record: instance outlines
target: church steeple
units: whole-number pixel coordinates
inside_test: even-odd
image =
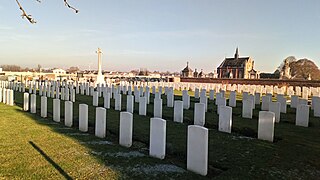
[[[236,49],[236,52],[234,56],[235,59],[238,59],[239,57],[238,46]]]

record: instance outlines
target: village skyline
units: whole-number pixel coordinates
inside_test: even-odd
[[[320,37],[318,33],[320,29],[320,1],[277,1],[259,2],[247,0],[241,1],[201,1],[201,3],[193,1],[165,1],[161,2],[153,1],[145,1],[133,2],[129,1],[117,2],[99,0],[94,3],[82,1],[69,1],[80,11],[76,14],[55,1],[44,1],[40,3],[20,1],[24,8],[37,20],[36,25],[20,18],[20,11],[14,1],[5,1],[0,6],[1,23],[0,30],[0,43],[5,45],[0,50],[0,64],[14,64],[23,67],[33,67],[40,64],[44,67],[57,67],[66,69],[75,65],[81,69],[97,69],[95,49],[99,47],[103,49],[102,62],[102,69],[110,71],[129,71],[133,69],[146,68],[152,71],[165,71],[176,72],[184,68],[187,60],[193,69],[202,69],[207,72],[215,71],[225,57],[233,57],[235,48],[239,47],[239,56],[250,56],[255,62],[255,69],[264,72],[273,72],[286,57],[294,56],[298,59],[307,58],[319,64],[320,52],[316,49],[319,47]]]

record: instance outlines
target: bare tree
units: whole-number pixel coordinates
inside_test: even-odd
[[[33,24],[36,23],[36,22],[32,16],[32,15],[26,13],[26,12],[20,3],[19,0],[16,0],[17,5],[18,3],[19,8],[22,12],[22,18],[26,18],[29,22]],[[69,4],[68,0],[63,0],[65,5],[66,6],[71,9],[75,11],[76,14],[77,12],[78,14],[79,10]],[[40,3],[41,3],[41,0],[34,0],[36,1]]]

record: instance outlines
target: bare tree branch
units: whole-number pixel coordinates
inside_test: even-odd
[[[33,15],[28,15],[21,5],[19,1],[17,0],[16,0],[17,4],[18,4],[19,8],[22,12],[22,18],[26,18],[29,22],[33,24],[37,22],[33,19],[35,18],[30,17]],[[36,1],[41,2],[40,0],[36,0]]]
[[[78,14],[79,10],[70,5],[67,0],[64,0],[65,6],[66,6],[71,9],[75,11],[76,14],[77,12]]]
[[[33,24],[37,22],[35,21],[33,17],[32,19],[32,15],[27,14],[23,7],[21,5],[19,1],[20,0],[16,0],[17,5],[18,3],[19,8],[22,12],[22,18],[26,18],[29,22]],[[64,2],[65,6],[66,6],[71,9],[75,11],[76,14],[77,12],[78,14],[79,10],[72,6],[68,3],[68,0],[64,0]],[[41,3],[41,0],[35,0],[40,3]]]

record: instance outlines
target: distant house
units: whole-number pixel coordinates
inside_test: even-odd
[[[188,65],[189,64],[187,61],[187,66],[181,71],[181,77],[195,77],[193,75],[193,71]]]
[[[209,78],[218,78],[218,75],[216,71],[212,72],[211,71],[208,75]]]
[[[53,69],[52,72],[56,75],[62,75],[66,74],[66,71],[62,69],[58,68],[57,69]]]
[[[239,57],[238,47],[234,56],[235,57],[229,58],[225,58],[218,68],[217,69],[218,77],[221,78],[235,78],[254,79],[258,79],[259,77],[259,73],[255,70],[254,69],[254,62],[252,58],[250,57]]]

